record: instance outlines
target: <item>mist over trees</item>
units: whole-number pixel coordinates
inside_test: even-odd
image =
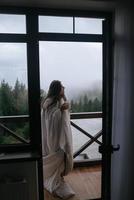
[[[28,115],[29,111],[28,110],[28,91],[25,85],[25,84],[22,83],[17,79],[14,86],[11,87],[5,80],[2,80],[0,86],[0,116],[7,116],[24,115]],[[93,112],[102,111],[102,93],[100,89],[96,88],[92,89],[83,91],[81,90],[77,91],[77,95],[73,96],[73,93],[71,94],[69,99],[71,106],[71,112]],[[12,130],[18,135],[26,139],[29,139],[29,123],[27,122],[20,123],[14,122],[15,123],[5,124],[8,128]],[[0,129],[0,144],[3,144],[18,143],[17,141],[8,134],[4,132]],[[46,91],[42,90],[41,88],[40,93],[41,101],[46,95]]]
[[[71,88],[68,95],[69,99],[71,103],[71,112],[95,112],[102,111],[102,83],[101,81],[97,81],[88,87],[80,89],[81,88]]]
[[[97,98],[97,97],[93,99],[89,99],[86,94],[85,95],[80,97],[79,100],[76,101],[72,100],[71,101],[71,112],[93,112],[102,111],[102,101]]]
[[[92,88],[86,89],[73,89],[73,88],[68,91],[69,94],[67,96],[68,101],[70,102],[71,112],[97,112],[102,111],[102,91],[100,86],[98,85]],[[46,97],[46,93],[42,88],[41,93],[41,99]]]
[[[28,114],[28,92],[26,87],[25,84],[19,82],[18,78],[15,83],[14,87],[11,87],[8,83],[3,80],[0,85],[0,116],[5,116],[20,115],[24,115]],[[71,111],[74,112],[94,112],[101,111],[102,109],[102,93],[100,89],[96,88],[92,89],[86,90],[85,91],[79,90],[81,91],[77,91],[77,95],[73,96],[73,93],[71,94],[69,99],[71,106]],[[46,95],[46,90],[45,92],[42,88],[40,91],[40,93],[41,101]]]

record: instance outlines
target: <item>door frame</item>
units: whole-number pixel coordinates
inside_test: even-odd
[[[106,19],[103,23],[103,33],[102,35],[88,34],[76,34],[78,35],[69,34],[61,33],[63,34],[57,33],[39,33],[39,41],[48,41],[69,42],[102,42],[103,46],[103,90],[102,94],[103,98],[103,103],[102,107],[103,119],[102,126],[103,134],[102,139],[104,144],[102,148],[106,150],[102,152],[102,169],[101,190],[101,199],[106,200],[110,200],[111,196],[110,190],[111,186],[110,187],[111,179],[111,151],[106,151],[111,147],[112,127],[112,113],[113,81],[113,64],[112,66],[113,58],[113,51],[112,44],[113,46],[112,37],[112,21],[113,13],[109,12],[92,12],[74,11],[64,11],[59,12],[59,10],[47,10],[47,12],[41,12],[41,15],[68,16],[72,16],[72,15],[76,17],[78,16],[85,17],[96,17],[100,18],[102,17]]]
[[[111,200],[111,155],[113,150],[112,141],[112,130],[113,102],[113,75],[114,73],[113,62],[113,17],[112,15],[109,19],[104,21],[103,24],[104,41],[103,46],[104,44],[103,53],[103,102],[103,124],[102,122],[103,135],[102,137],[103,143],[101,151],[102,153],[102,199],[105,200]]]
[[[85,11],[75,10],[52,9],[30,8],[4,7],[0,7],[0,13],[9,14],[22,14],[26,15],[26,19],[27,35],[22,35],[0,34],[0,42],[18,42],[22,41],[27,43],[28,70],[29,97],[30,126],[31,143],[29,147],[22,146],[14,146],[10,147],[6,146],[4,147],[0,147],[0,150],[7,151],[24,152],[29,151],[37,153],[39,155],[38,164],[38,170],[40,179],[39,184],[39,197],[43,200],[43,193],[42,166],[42,162],[41,155],[42,157],[41,142],[41,133],[40,110],[40,99],[39,60],[39,41],[51,41],[90,42],[103,42],[103,142],[105,143],[105,147],[111,146],[112,124],[112,109],[113,73],[112,64],[113,60],[112,39],[112,20],[113,12],[94,11],[84,10]],[[83,17],[105,18],[106,22],[103,27],[103,32],[108,34],[99,35],[85,34],[73,35],[75,34],[67,34],[45,33],[38,33],[38,16],[40,15],[68,16]],[[106,151],[103,151],[102,156],[102,199],[105,200],[110,199],[110,188],[111,156],[111,152],[107,153]],[[34,81],[32,80],[34,76]],[[37,130],[39,134],[37,134]]]

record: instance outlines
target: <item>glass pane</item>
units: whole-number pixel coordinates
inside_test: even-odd
[[[25,15],[21,15],[5,14],[0,14],[0,33],[26,33],[26,20]]]
[[[6,116],[11,119],[9,120],[4,122],[2,127],[0,127],[0,142],[1,144],[6,143],[4,144],[11,143],[22,143],[24,142],[20,140],[15,137],[12,140],[13,136],[12,132],[25,139],[29,139],[29,122],[28,117],[23,117],[23,115],[27,115],[29,114],[28,103],[28,98],[27,65],[27,53],[26,44],[22,43],[0,43],[0,117],[2,118]],[[12,118],[16,117],[14,116],[21,117],[21,121],[20,119],[16,121]],[[11,130],[6,130],[9,129]]]
[[[102,34],[102,19],[94,18],[75,18],[75,33],[86,34]]]
[[[39,16],[39,32],[48,32],[63,33],[73,33],[73,18],[71,17],[65,17],[49,16]]]

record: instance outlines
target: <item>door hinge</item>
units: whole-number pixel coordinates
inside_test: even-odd
[[[113,153],[115,151],[119,151],[120,147],[120,146],[118,143],[116,146],[112,145],[103,145],[99,146],[99,152],[102,153],[106,152],[107,153]]]

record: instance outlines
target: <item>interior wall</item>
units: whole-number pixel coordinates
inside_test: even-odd
[[[37,161],[20,161],[20,160],[12,162],[9,160],[8,160],[4,163],[0,163],[0,190],[1,200],[39,200],[38,187],[38,170]]]
[[[112,155],[112,160],[111,193],[111,200],[127,200],[127,199],[131,200],[134,195],[133,183],[134,181],[134,157],[133,153],[134,149],[134,93],[134,77],[133,79],[134,73],[134,9],[132,4],[128,1],[119,1],[115,13],[115,33],[114,38],[115,42],[114,57],[115,57],[114,62],[114,94],[113,99],[114,103],[113,110],[113,145],[120,144],[120,151],[116,152]]]

